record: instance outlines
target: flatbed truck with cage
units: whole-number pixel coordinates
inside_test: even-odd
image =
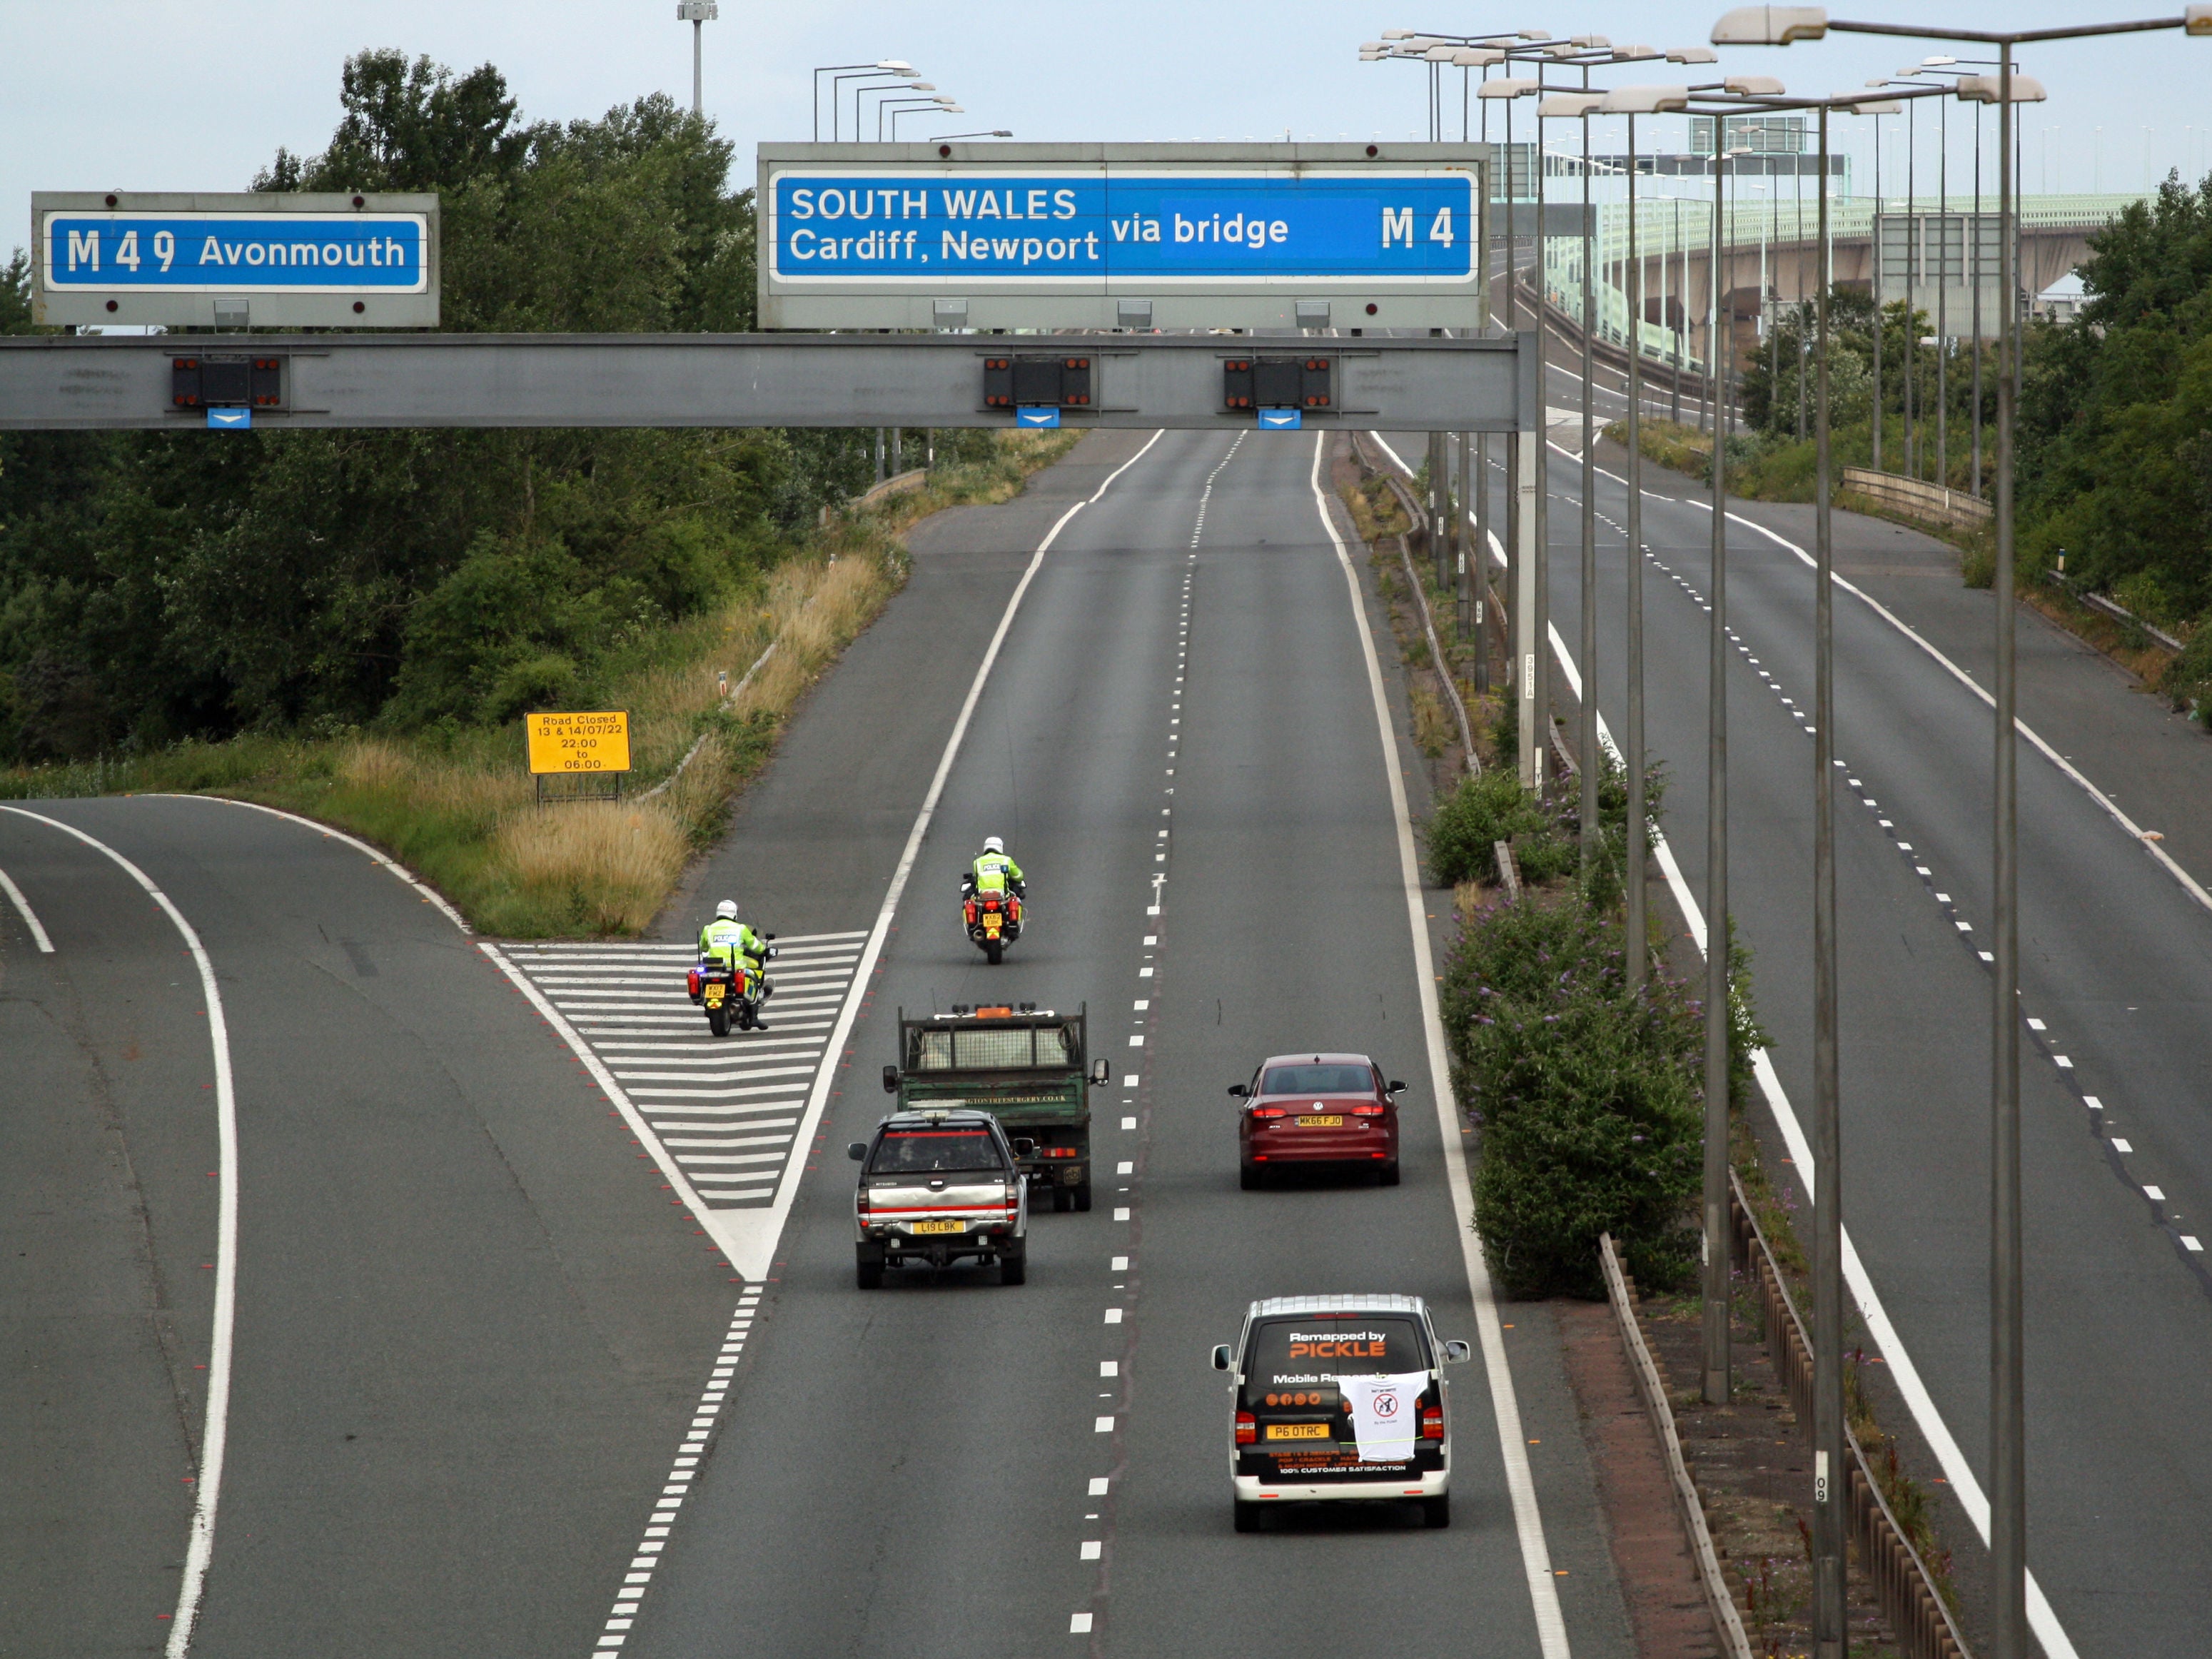
[[[1034,1194],[1049,1194],[1054,1211],[1089,1211],[1093,1196],[1089,1091],[1111,1080],[1109,1061],[1088,1060],[1086,1008],[1069,1014],[1024,1003],[958,1006],[947,1014],[909,1017],[899,1009],[900,1061],[883,1067],[883,1084],[902,1111],[969,1108],[987,1110],[998,1119],[1014,1146],[1022,1174]]]

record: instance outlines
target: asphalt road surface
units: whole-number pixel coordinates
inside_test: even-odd
[[[1309,488],[1313,439],[1169,434],[1063,530],[1034,579],[975,710],[854,1032],[851,1066],[816,1136],[820,1176],[800,1185],[726,1421],[652,1576],[624,1653],[1033,1653],[1063,1643],[1091,1651],[1334,1653],[1367,1646],[1379,1629],[1413,1651],[1539,1652],[1535,1613],[1483,1366],[1454,1373],[1457,1516],[1450,1532],[1423,1534],[1413,1512],[1285,1517],[1278,1532],[1240,1538],[1229,1527],[1225,1393],[1206,1358],[1255,1297],[1334,1288],[1425,1294],[1449,1334],[1476,1337],[1431,1091],[1387,774],[1350,596]],[[1001,1289],[988,1269],[918,1273],[869,1293],[851,1281],[850,1168],[841,1152],[885,1109],[873,1073],[896,1053],[894,1013],[993,997],[1089,1009],[1094,1050],[1116,1064],[1093,1115],[1100,1195],[1091,1214],[1035,1217],[1027,1285]],[[1389,1191],[1360,1181],[1240,1194],[1228,1085],[1267,1051],[1304,1045],[1364,1049],[1406,1078],[1406,1184]],[[715,870],[698,897],[763,882],[810,930],[866,922],[879,885],[836,863],[808,884],[777,869],[777,825],[804,825],[817,778],[868,767],[878,738],[864,719],[814,729],[821,751],[788,750],[731,844],[755,864]],[[983,836],[998,832],[1030,874],[1030,925],[1002,967],[991,969],[959,932],[955,881]],[[1098,473],[1044,479],[1024,538]],[[859,651],[824,696],[848,695],[876,671]],[[937,752],[907,756],[907,788]]]
[[[8,1621],[0,1653],[148,1651],[168,1641],[196,1512],[213,1535],[193,1647],[228,1654],[1258,1652],[1623,1655],[1626,1635],[1575,1417],[1542,1308],[1477,1316],[1429,1066],[1391,769],[1420,800],[1418,763],[1378,732],[1357,607],[1312,492],[1314,434],[1096,437],[1012,504],[943,515],[917,532],[915,580],[808,702],[732,836],[651,940],[625,951],[486,946],[364,852],[303,823],[207,799],[76,800],[0,813],[0,860],[53,950],[11,902],[0,910],[0,1011],[15,1078],[0,1157],[15,1281],[0,1396]],[[1036,1216],[1026,1286],[962,1270],[861,1293],[852,1284],[848,1141],[876,1121],[893,1013],[989,994],[1090,1009],[1095,1049],[1116,1066],[1094,1110],[1100,1201],[1091,1214]],[[1257,1296],[1328,1290],[1413,1291],[1479,1358],[1454,1371],[1455,1524],[1429,1533],[1411,1510],[1285,1515],[1258,1536],[1231,1530],[1226,1391],[1206,1357]],[[795,1067],[733,1041],[734,1064],[802,1079],[765,1159],[775,1198],[702,1196],[740,1156],[690,1151],[651,1091],[696,1061],[673,969],[702,910],[726,890],[795,945],[775,1021]],[[1406,1079],[1402,1187],[1320,1181],[1240,1193],[1228,1085],[1267,1051],[1310,1045],[1365,1049]],[[1000,833],[1031,874],[1032,928],[996,970],[960,934],[954,882],[983,835]],[[236,1148],[223,1152],[208,1001],[177,923],[130,873],[70,825],[133,860],[204,942],[235,1079]],[[198,1486],[223,1263],[236,1283],[224,1469],[213,1515]],[[903,881],[908,838],[1012,593],[1033,568]],[[767,1238],[777,1248],[741,1283],[725,1247]],[[741,1077],[693,1111],[752,1109]],[[225,1255],[217,1194],[236,1188],[236,1242]]]
[[[210,799],[144,798],[32,804],[132,860],[198,931],[216,973],[236,1083],[236,1297],[227,1449],[195,1651],[230,1655],[538,1654],[580,1650],[605,1615],[605,1566],[627,1551],[734,1297],[727,1267],[643,1171],[639,1149],[562,1045],[450,919],[358,850],[302,823]],[[0,860],[55,947],[41,952],[13,902],[0,902],[1,1237],[9,1268],[0,1397],[0,1653],[42,1656],[159,1651],[171,1632],[196,1504],[210,1371],[222,1158],[207,1002],[179,933],[143,889],[105,854],[49,823],[0,810]]]
[[[2090,786],[2145,815],[2133,772],[2142,763],[2166,814],[2205,799],[2178,776],[2177,735],[2062,635],[2024,611],[2020,621],[2024,723],[2045,723],[2066,767],[2022,741],[2020,787],[2031,1603],[2046,1650],[2088,1655],[2212,1650],[2212,1608],[2201,1592],[2212,1555],[2200,1521],[2212,1460],[2202,1432],[2212,1366],[2212,1145],[2203,1134],[2207,1017],[2212,1017],[2212,912],[2189,886],[2206,872],[2163,866]],[[1912,1411],[1970,1515],[1986,1474],[1988,1203],[1990,713],[1961,674],[1988,688],[1988,596],[1920,592],[1943,552],[1879,521],[1837,514],[1837,570],[1860,592],[1838,595],[1836,756],[1844,1223],[1888,1326],[1893,1417]],[[1790,1113],[1810,1128],[1812,578],[1808,563],[1755,523],[1811,553],[1810,510],[1738,504],[1729,529],[1731,901]],[[1699,487],[1649,467],[1644,517],[1649,753],[1668,769],[1665,829],[1694,902],[1703,913],[1711,517]],[[1616,739],[1624,733],[1625,457],[1611,450],[1598,479],[1600,709]],[[1552,453],[1552,620],[1571,652],[1578,637],[1580,459]],[[1553,370],[1551,400],[1575,404],[1580,391]],[[2175,838],[2193,861],[2203,839],[2194,823]],[[1400,455],[1418,463],[1418,437],[1389,434]],[[1784,1134],[1773,1152],[1803,1160],[1803,1140]]]

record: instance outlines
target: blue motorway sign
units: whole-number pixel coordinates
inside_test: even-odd
[[[1257,425],[1261,429],[1302,429],[1302,410],[1292,408],[1262,408],[1257,411]]]
[[[1018,408],[1016,413],[1016,423],[1018,428],[1057,428],[1061,426],[1060,410],[1054,406],[1027,406]]]
[[[155,291],[225,295],[425,293],[428,286],[427,220],[424,215],[274,213],[263,216],[200,213],[109,212],[46,212],[39,226],[40,275],[48,293]]]
[[[957,287],[981,279],[1062,288],[1072,280],[1153,289],[1182,283],[1301,285],[1361,280],[1465,284],[1480,277],[1478,180],[1471,168],[1220,168],[1213,172],[1055,167],[992,173],[969,168],[833,169],[811,166],[775,172],[771,182],[771,276],[791,280],[920,281]]]
[[[210,408],[207,411],[207,426],[211,429],[239,430],[250,429],[252,426],[252,410],[247,407],[232,408]]]

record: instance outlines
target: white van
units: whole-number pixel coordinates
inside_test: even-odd
[[[1236,1529],[1253,1531],[1267,1506],[1307,1501],[1417,1501],[1427,1528],[1449,1525],[1450,1447],[1449,1395],[1440,1366],[1470,1358],[1467,1342],[1438,1341],[1422,1298],[1395,1295],[1340,1295],[1272,1298],[1250,1304],[1239,1340],[1213,1349],[1214,1367],[1232,1374],[1231,1477]]]

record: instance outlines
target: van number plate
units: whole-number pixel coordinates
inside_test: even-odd
[[[914,1224],[913,1231],[917,1234],[940,1234],[958,1233],[964,1231],[964,1224],[957,1218],[923,1219]]]
[[[1331,1437],[1330,1425],[1316,1423],[1313,1424],[1273,1424],[1267,1426],[1266,1437],[1270,1440],[1299,1440],[1328,1439]]]

